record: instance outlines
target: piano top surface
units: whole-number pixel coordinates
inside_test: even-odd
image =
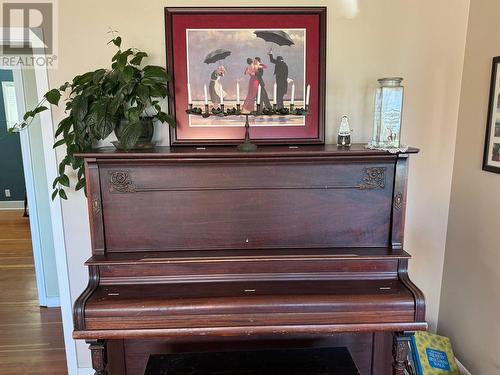
[[[386,151],[368,149],[365,144],[354,144],[347,148],[330,144],[325,145],[308,145],[286,146],[260,146],[255,152],[241,152],[237,150],[235,146],[210,146],[198,147],[188,146],[168,147],[158,146],[151,150],[131,151],[126,152],[117,150],[113,147],[104,147],[96,149],[83,153],[79,153],[74,155],[89,158],[95,158],[104,159],[108,158],[145,159],[189,157],[232,157],[253,158],[277,156],[284,156],[291,157],[295,155],[306,156],[331,156],[348,157],[352,156],[369,157],[396,157],[398,154],[392,154]],[[419,153],[419,149],[414,147],[409,147],[405,154]]]

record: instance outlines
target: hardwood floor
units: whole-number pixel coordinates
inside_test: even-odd
[[[29,222],[27,218],[22,217],[22,211],[0,211],[0,375],[29,374],[48,374],[63,375],[67,374],[60,309],[56,308],[40,308],[38,304],[29,226]]]

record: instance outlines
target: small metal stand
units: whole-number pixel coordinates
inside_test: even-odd
[[[244,143],[238,145],[237,150],[245,152],[249,152],[256,151],[258,147],[255,144],[251,143],[249,132],[249,122],[248,120],[249,114],[245,114],[246,119],[245,124],[245,139]]]

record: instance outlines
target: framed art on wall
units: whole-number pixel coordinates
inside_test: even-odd
[[[177,127],[171,130],[170,145],[239,144],[245,135],[245,115],[240,115],[204,117],[186,113],[189,103],[194,107],[216,109],[241,107],[241,113],[252,113],[258,104],[265,109],[308,108],[308,115],[261,115],[249,117],[251,138],[258,144],[324,144],[325,100],[326,20],[326,7],[253,8],[239,7],[235,8],[165,8],[167,70],[170,76],[169,89],[169,112],[176,117]]]
[[[483,163],[483,170],[500,173],[500,76],[498,73],[498,69],[500,62],[500,56],[493,58],[489,103],[486,131],[486,136]]]

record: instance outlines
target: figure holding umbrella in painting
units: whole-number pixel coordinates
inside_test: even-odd
[[[223,77],[226,72],[225,67],[222,64],[211,73],[209,88],[209,92],[210,98],[213,104],[219,104],[222,102],[221,97],[222,99],[226,96],[226,92],[224,91],[220,82],[220,78]]]
[[[274,58],[272,48],[269,52],[269,56],[271,63],[275,64],[275,68],[274,73],[276,81],[277,88],[276,99],[277,108],[279,109],[284,107],[284,103],[283,100],[284,96],[287,92],[288,84],[288,65],[284,61],[282,56],[277,56],[277,58]]]
[[[209,86],[209,93],[211,100],[213,104],[218,104],[222,103],[224,98],[226,94],[222,87],[219,79],[225,75],[226,71],[225,67],[222,64],[214,70],[211,74]],[[203,63],[209,64],[217,62],[224,59],[230,55],[231,55],[231,51],[224,49],[218,49],[209,53],[206,57]]]
[[[274,74],[276,79],[277,90],[276,97],[276,103],[278,108],[284,108],[283,98],[287,91],[288,83],[288,66],[281,55],[274,58],[272,49],[268,52],[271,63],[275,64]],[[295,44],[289,34],[282,30],[264,30],[260,31],[255,31],[253,34],[267,42],[273,43],[279,46],[291,46]]]

